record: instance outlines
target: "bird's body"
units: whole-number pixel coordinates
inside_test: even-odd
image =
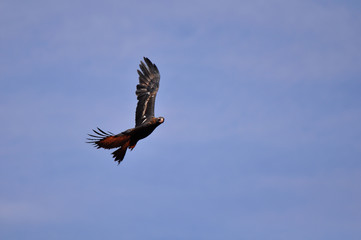
[[[136,125],[135,127],[122,132],[118,134],[114,134],[110,132],[105,132],[98,128],[98,130],[93,130],[96,135],[89,134],[91,138],[89,142],[94,144],[98,148],[104,148],[106,149],[119,148],[112,153],[115,161],[121,162],[124,158],[126,152],[128,148],[132,150],[136,145],[138,141],[150,135],[155,129],[157,127],[164,122],[164,117],[154,117],[154,107],[156,95],[158,90],[160,77],[159,72],[155,64],[152,63],[148,58],[144,58],[146,65],[141,61],[140,67],[141,71],[138,70],[139,78],[139,83],[137,87],[136,93],[138,101],[136,111]]]

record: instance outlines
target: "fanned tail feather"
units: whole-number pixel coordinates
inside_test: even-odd
[[[130,142],[129,141],[127,142],[118,149],[112,153],[113,157],[114,157],[114,161],[118,161],[118,166],[122,160],[123,160]]]

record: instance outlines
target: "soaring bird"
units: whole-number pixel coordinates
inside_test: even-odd
[[[114,134],[110,132],[106,132],[98,128],[92,131],[96,134],[87,134],[92,138],[86,138],[90,141],[86,143],[92,143],[95,147],[107,149],[119,148],[112,153],[114,160],[119,163],[123,160],[128,148],[133,150],[139,140],[149,136],[158,126],[164,122],[164,117],[154,117],[154,108],[156,96],[159,87],[160,75],[157,66],[151,62],[148,58],[144,57],[144,62],[141,61],[139,66],[141,70],[137,70],[139,77],[139,83],[136,87],[136,94],[138,102],[137,104],[135,118],[135,127],[122,132],[118,134]]]

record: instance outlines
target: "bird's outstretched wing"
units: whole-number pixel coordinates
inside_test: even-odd
[[[88,142],[86,143],[92,143],[95,147],[107,149],[118,148],[117,150],[112,153],[114,158],[115,159],[113,160],[118,162],[118,164],[123,160],[128,147],[129,147],[131,134],[133,129],[128,129],[128,130],[121,133],[117,134],[116,135],[110,132],[106,132],[102,130],[98,127],[97,130],[93,130],[95,134],[87,134],[92,138],[87,138]]]
[[[125,142],[129,140],[129,136],[125,134],[121,133],[116,135],[110,132],[106,132],[102,130],[99,128],[96,130],[93,129],[93,132],[97,135],[91,134],[87,134],[91,137],[86,139],[89,141],[86,143],[90,143],[94,145],[95,147],[100,148],[109,149],[116,148],[122,146]]]
[[[144,62],[145,60],[146,65],[141,61],[140,65],[140,70],[137,70],[139,75],[139,83],[137,87],[136,93],[138,101],[136,111],[136,117],[135,121],[137,126],[138,126],[145,122],[154,116],[154,108],[156,95],[159,87],[160,76],[159,71],[155,64],[152,63],[148,58],[144,57]]]

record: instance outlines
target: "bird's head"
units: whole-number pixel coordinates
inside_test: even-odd
[[[164,117],[158,117],[157,119],[157,123],[162,124],[164,121]]]

